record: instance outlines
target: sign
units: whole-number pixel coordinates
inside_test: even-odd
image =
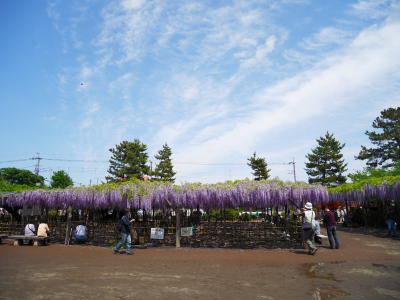
[[[182,227],[181,230],[181,236],[192,236],[193,234],[193,227]]]
[[[161,240],[164,239],[164,228],[151,228],[150,239],[157,239]]]

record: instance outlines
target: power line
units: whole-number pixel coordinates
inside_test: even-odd
[[[83,160],[67,159],[58,159],[46,158],[42,158],[45,160],[51,161],[55,161],[72,162],[86,162],[103,163],[107,163],[110,161],[102,160]]]
[[[28,159],[22,159],[14,160],[4,161],[0,161],[0,163],[5,163],[16,162],[25,161],[32,160],[30,158]]]

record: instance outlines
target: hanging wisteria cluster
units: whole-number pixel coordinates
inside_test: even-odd
[[[374,185],[368,184],[364,185],[362,189],[345,191],[335,192],[331,192],[329,195],[331,201],[344,203],[347,201],[348,204],[352,204],[361,205],[369,202],[378,200],[381,201],[400,201],[400,182],[394,184],[390,184]]]
[[[271,208],[282,208],[286,205],[300,207],[306,202],[312,202],[315,206],[329,201],[328,191],[324,186],[302,184],[288,185],[279,181],[267,182],[257,182],[248,180],[235,183],[213,184],[208,185],[194,184],[177,185],[148,182],[138,183],[116,186],[112,188],[76,188],[61,190],[36,190],[15,194],[7,198],[7,204],[11,206],[34,205],[42,205],[54,209],[63,209],[69,206],[76,208],[105,209],[113,208],[156,209],[165,209],[178,207],[185,208],[219,209],[226,208],[260,209]]]

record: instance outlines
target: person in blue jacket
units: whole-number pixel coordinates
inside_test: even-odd
[[[131,255],[134,253],[131,250],[131,233],[132,223],[136,220],[132,218],[131,217],[131,213],[129,209],[126,209],[124,215],[121,219],[119,227],[121,234],[121,239],[117,244],[114,250],[114,254],[121,254],[120,249],[125,245],[126,250],[126,254]]]

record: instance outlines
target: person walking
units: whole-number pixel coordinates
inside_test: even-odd
[[[396,217],[395,204],[393,200],[392,200],[388,208],[386,209],[385,218],[388,229],[388,231],[387,236],[390,237],[394,238],[396,235],[396,227],[397,229]]]
[[[336,229],[336,219],[335,214],[326,207],[325,212],[324,218],[323,220],[325,225],[327,229],[327,233],[329,241],[330,247],[332,249],[337,248],[335,249],[340,249],[340,245],[338,235]]]
[[[120,251],[121,247],[125,246],[127,255],[132,255],[133,253],[131,250],[131,233],[132,223],[136,220],[132,218],[131,217],[131,213],[129,209],[126,209],[124,215],[121,219],[119,224],[121,235],[121,239],[117,244],[114,250],[114,254],[121,254]]]
[[[317,252],[318,248],[315,246],[313,242],[316,228],[315,221],[315,213],[312,209],[312,203],[308,202],[307,202],[302,210],[303,210],[303,223],[302,227],[303,231],[303,238],[306,244],[306,245],[309,249],[309,254],[313,255]]]

